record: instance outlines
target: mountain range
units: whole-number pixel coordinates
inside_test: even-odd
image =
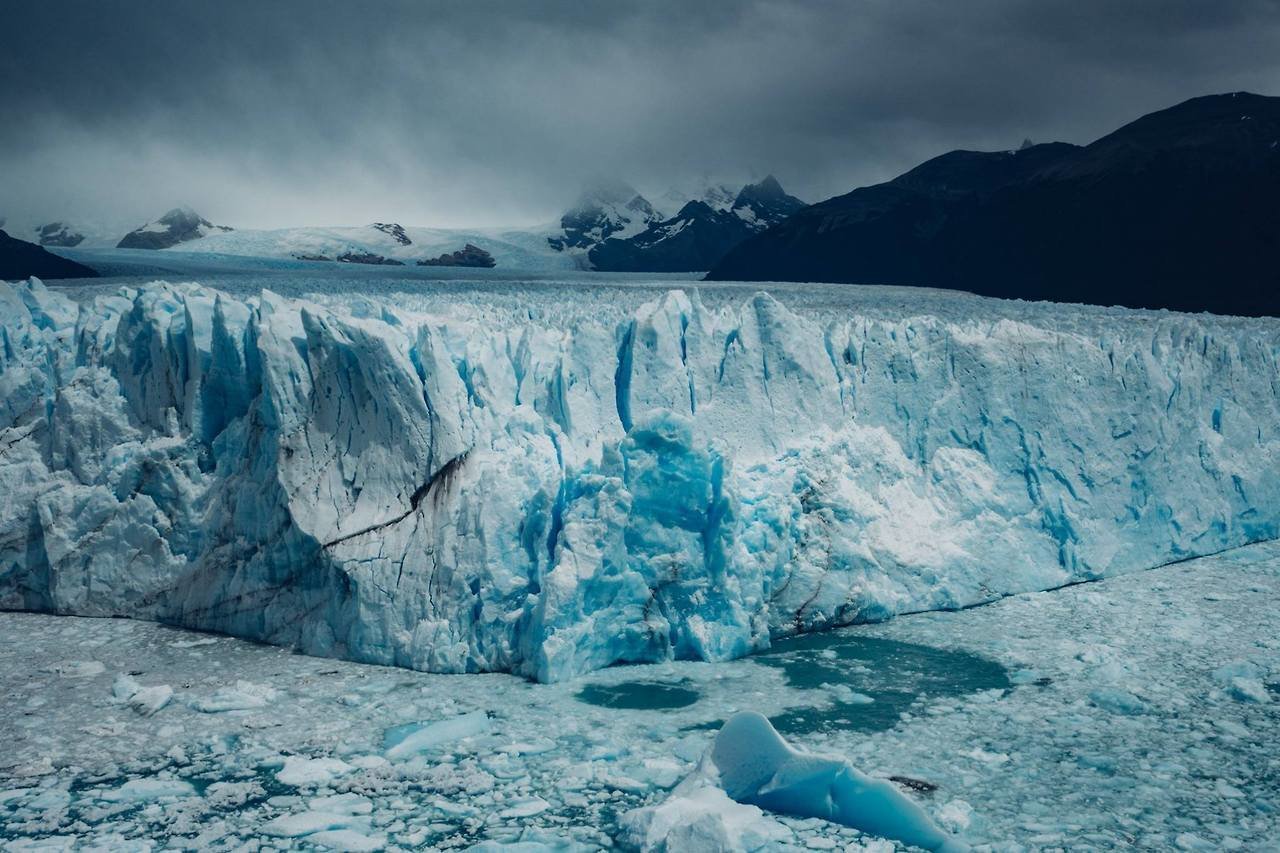
[[[4,276],[80,277],[87,269],[41,249],[36,243],[91,263],[103,246],[302,260],[358,259],[382,263],[464,263],[530,270],[589,268],[603,271],[678,272],[709,270],[709,280],[800,281],[931,286],[999,297],[1248,315],[1280,315],[1280,98],[1238,93],[1200,97],[1145,116],[1086,146],[1055,142],[996,152],[958,150],[930,159],[896,178],[809,206],[787,194],[773,176],[735,191],[707,181],[692,193],[666,192],[655,205],[628,184],[612,180],[593,187],[554,225],[540,228],[475,230],[407,228],[390,221],[357,227],[238,230],[215,225],[186,207],[173,210],[120,238],[75,219],[8,228],[31,243],[6,236],[2,247]]]
[[[602,182],[585,191],[574,206],[561,217],[559,231],[548,238],[548,244],[558,252],[576,252],[590,268],[602,271],[664,272],[700,271],[710,269],[728,250],[756,232],[777,223],[805,205],[785,192],[772,174],[760,182],[746,185],[736,192],[725,185],[707,182],[690,195],[673,189],[660,197],[662,208],[656,206],[628,184],[616,181]]]
[[[966,290],[987,296],[1249,315],[1280,315],[1280,98],[1239,93],[1196,98],[1145,116],[1088,145],[1051,143],[998,152],[954,151],[931,160],[886,183],[862,188],[804,209],[730,250],[708,275],[711,280],[771,280],[919,285]]]
[[[614,236],[597,243],[587,253],[593,269],[606,271],[653,272],[684,272],[710,269],[730,250],[752,235],[782,221],[805,206],[804,202],[787,194],[772,175],[757,183],[749,184],[736,194],[727,208],[719,208],[701,200],[688,201],[673,217],[649,222],[644,231],[629,237]]]

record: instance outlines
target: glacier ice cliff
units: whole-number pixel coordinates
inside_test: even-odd
[[[766,647],[771,637],[923,609],[952,608],[1154,565],[1277,536],[1280,514],[1280,324],[1200,316],[1119,312],[1105,321],[1055,325],[1044,317],[840,316],[819,323],[760,293],[731,308],[708,309],[697,296],[674,290],[616,323],[587,313],[563,324],[420,313],[364,298],[326,307],[269,293],[242,299],[194,285],[155,284],[76,302],[33,281],[0,285],[0,607],[102,616],[127,615],[254,638],[316,654],[444,672],[503,670],[554,681],[612,664],[678,658],[724,660]]]

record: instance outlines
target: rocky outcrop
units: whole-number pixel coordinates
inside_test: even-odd
[[[491,268],[495,266],[495,261],[490,253],[468,242],[461,250],[443,254],[433,259],[424,259],[417,262],[418,266],[441,266]]]
[[[404,262],[393,258],[389,258],[372,252],[357,252],[349,251],[335,257],[338,262],[345,263],[372,265],[405,266]]]
[[[411,245],[412,241],[408,236],[403,226],[397,223],[373,223],[370,227],[386,234],[393,238],[399,244],[403,246]]]

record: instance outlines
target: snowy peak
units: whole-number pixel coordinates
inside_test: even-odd
[[[66,223],[61,221],[55,221],[38,226],[34,229],[38,244],[42,246],[49,246],[61,248],[69,248],[77,246],[85,240],[85,235],[74,229]]]
[[[642,232],[629,238],[615,236],[591,248],[587,257],[597,270],[653,272],[684,272],[710,269],[728,252],[748,237],[781,222],[806,205],[786,192],[771,174],[760,182],[747,185],[731,197],[732,201],[725,205],[697,199],[686,202],[673,217],[651,224]]]
[[[769,175],[760,182],[746,185],[737,195],[732,206],[733,212],[755,230],[762,230],[780,222],[805,206],[803,201],[786,193],[773,175]]]
[[[172,209],[155,221],[149,222],[129,233],[118,244],[118,248],[159,250],[169,248],[178,244],[202,238],[210,234],[221,232],[229,232],[234,230],[227,226],[214,225],[189,208],[184,207]]]
[[[675,188],[670,189],[659,198],[659,209],[667,216],[676,215],[689,201],[700,201],[715,210],[728,211],[734,206],[737,194],[729,185],[705,180],[691,191]]]
[[[561,233],[548,238],[548,242],[557,252],[574,249],[587,250],[610,237],[629,237],[640,232],[650,224],[660,220],[661,216],[648,201],[631,186],[622,181],[608,181],[595,184],[582,194],[575,205],[560,218]]]

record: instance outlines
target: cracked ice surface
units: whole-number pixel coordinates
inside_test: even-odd
[[[956,296],[878,303],[863,290],[818,288],[791,307],[770,295],[729,288],[697,293],[605,288],[422,294],[317,293],[308,298],[157,283],[121,290],[83,289],[78,303],[35,282],[0,287],[0,606],[71,614],[134,616],[258,639],[316,654],[439,672],[511,671],[551,682],[622,662],[737,658],[791,633],[929,609],[950,608],[1143,568],[1276,536],[1280,520],[1279,324],[1274,321],[1020,305]],[[1256,695],[1258,679],[1243,671],[1231,688]],[[214,702],[264,701],[236,690]]]
[[[0,846],[132,850],[155,848],[231,850],[270,844],[277,849],[457,849],[523,840],[561,851],[671,843],[670,850],[732,848],[900,850],[844,826],[736,805],[712,787],[672,796],[677,784],[695,770],[721,722],[740,710],[758,710],[779,724],[798,713],[829,714],[831,726],[787,738],[807,750],[842,757],[876,778],[894,778],[937,824],[978,850],[1107,849],[1269,849],[1280,830],[1277,742],[1280,732],[1280,544],[1266,543],[1195,561],[1049,592],[1018,595],[978,609],[910,615],[886,623],[839,629],[814,640],[795,672],[825,668],[827,682],[797,689],[773,659],[615,667],[576,683],[538,684],[503,674],[441,675],[291,655],[285,650],[143,622],[0,613],[0,718],[5,720],[5,749],[0,758]],[[579,700],[586,686],[604,693],[638,681],[676,685],[695,699],[666,709],[609,708]],[[1009,672],[1003,687],[950,692],[932,687],[971,654],[986,655]],[[915,644],[962,657],[868,661],[842,653],[858,642]],[[121,676],[146,689],[168,685],[172,700],[149,716],[115,694]],[[883,728],[859,725],[883,702],[899,702],[899,714]],[[643,806],[661,809],[642,829],[659,837],[631,834]],[[1238,690],[1237,679],[1258,683],[1262,693]],[[422,750],[395,749],[413,737]],[[872,700],[851,706],[850,692]]]

